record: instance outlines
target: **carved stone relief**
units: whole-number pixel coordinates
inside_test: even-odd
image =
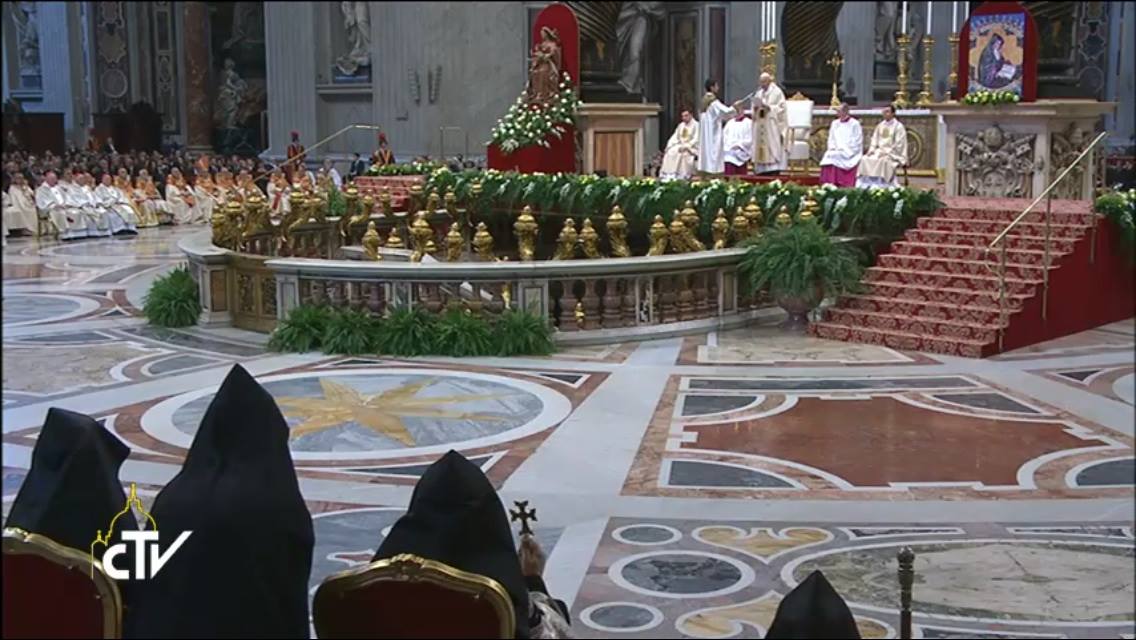
[[[105,1],[97,3],[95,36],[96,42],[96,70],[98,82],[97,109],[102,113],[124,113],[129,105],[130,82],[127,25],[124,2]]]
[[[180,105],[177,76],[177,56],[175,19],[172,7],[173,3],[167,0],[150,3],[153,21],[152,42],[154,56],[153,75],[154,96],[156,108],[162,116],[162,125],[163,133],[176,134],[180,132]]]
[[[1052,170],[1052,178],[1055,179],[1065,168],[1070,166],[1088,144],[1090,139],[1089,133],[1075,123],[1070,123],[1064,131],[1051,133],[1050,166]],[[1089,166],[1084,161],[1068,173],[1063,181],[1053,189],[1053,197],[1064,199],[1078,199],[1085,197],[1084,188],[1085,169]]]
[[[1035,159],[1036,134],[1020,134],[1008,133],[996,124],[974,133],[958,133],[956,137],[957,149],[958,195],[970,196],[1018,198],[1031,196],[1033,173],[1042,169],[1042,162]]]
[[[38,22],[35,2],[18,2],[11,12],[15,29],[15,37],[17,49],[17,61],[19,80],[19,88],[26,90],[38,90],[42,88]]]

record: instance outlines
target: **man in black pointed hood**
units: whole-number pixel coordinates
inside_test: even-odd
[[[271,396],[239,364],[231,370],[207,410],[179,474],[158,494],[152,511],[163,545],[168,545],[185,530],[193,533],[153,579],[140,583],[136,605],[126,620],[126,637],[147,638],[191,637],[200,638],[303,638],[309,637],[308,586],[314,542],[312,521],[301,494],[288,446],[289,428]]]
[[[822,638],[827,639],[857,639],[861,637],[853,616],[845,602],[819,570],[812,573],[782,600],[767,634],[766,639],[790,640]]]
[[[126,497],[118,477],[120,467],[129,455],[130,448],[90,416],[52,407],[35,443],[29,471],[15,499],[5,526],[14,527],[45,536],[58,543],[87,553],[99,532],[105,533],[112,520],[125,506]],[[125,530],[134,530],[138,528],[133,517],[122,517],[115,523],[116,535]]]
[[[562,637],[555,632],[567,627],[566,614],[562,603],[552,604],[539,574],[544,561],[534,557],[533,570],[525,572],[519,559],[506,513],[492,485],[480,469],[457,452],[451,450],[428,468],[416,485],[406,514],[397,521],[378,549],[372,560],[387,559],[406,552],[440,562],[464,571],[489,577],[501,584],[511,597],[516,617],[516,637]],[[526,548],[535,548],[526,557],[542,554],[533,539],[528,539]],[[533,594],[530,607],[530,590]]]

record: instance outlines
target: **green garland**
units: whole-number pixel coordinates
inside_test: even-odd
[[[551,174],[469,170],[455,173],[441,167],[428,177],[425,189],[442,193],[453,189],[460,202],[468,202],[472,183],[481,182],[482,193],[474,205],[480,216],[510,215],[526,204],[532,206],[539,217],[553,215],[606,218],[614,205],[620,205],[634,233],[645,233],[657,213],[667,219],[689,199],[693,202],[703,221],[704,233],[720,207],[732,218],[736,208],[745,206],[751,196],[755,196],[769,223],[783,205],[795,217],[809,188],[777,181],[759,184],[714,179],[706,182],[662,181],[652,178],[601,178],[593,175]],[[819,207],[818,217],[822,228],[833,234],[897,237],[913,225],[918,217],[930,214],[943,206],[934,191],[902,188],[842,189],[826,185],[811,189]]]
[[[1103,215],[1115,225],[1120,233],[1120,239],[1131,259],[1136,262],[1136,206],[1136,188],[1125,190],[1116,190],[1105,193],[1096,198],[1094,205],[1094,210]]]
[[[443,166],[441,162],[414,162],[402,164],[373,165],[367,170],[366,175],[371,176],[394,176],[417,175],[426,175]]]
[[[968,93],[961,102],[968,105],[985,105],[992,106],[1002,104],[1010,104],[1020,102],[1020,95],[1016,92],[1008,90],[1002,90],[992,91],[984,89]]]
[[[494,144],[502,151],[507,154],[528,146],[537,145],[549,148],[548,136],[560,138],[567,132],[566,125],[575,125],[575,116],[581,102],[574,88],[569,74],[564,72],[557,97],[547,105],[535,104],[528,104],[524,94],[518,97],[502,119],[498,120],[491,132],[490,144]]]

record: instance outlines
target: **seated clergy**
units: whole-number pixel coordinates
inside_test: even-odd
[[[115,188],[111,174],[103,173],[100,185],[94,189],[95,199],[107,214],[112,232],[116,233],[136,233],[137,217],[132,207],[122,192]]]
[[[203,223],[209,223],[212,219],[213,210],[216,204],[213,182],[208,171],[194,168],[195,175],[194,184],[189,188],[193,194],[198,210],[198,215],[197,220]]]
[[[12,176],[12,183],[8,189],[3,210],[3,220],[5,227],[10,231],[20,231],[30,234],[35,234],[38,230],[35,195],[28,185],[26,177],[20,172],[15,172]]]
[[[699,144],[699,124],[693,120],[692,113],[688,110],[683,110],[681,114],[681,121],[668,141],[664,153],[659,173],[659,180],[687,179],[694,175],[697,163]]]
[[[183,531],[193,532],[153,578],[135,583],[134,606],[126,611],[125,638],[309,638],[308,591],[314,544],[313,522],[300,491],[289,448],[289,427],[272,397],[239,364],[231,370],[207,408],[179,473],[157,494],[150,512],[164,540],[175,540]]]
[[[159,224],[172,224],[174,215],[171,203],[164,199],[158,190],[154,181],[144,169],[139,175],[139,179],[141,183],[141,189],[150,209],[158,220]]]
[[[82,172],[76,174],[75,179],[76,191],[84,203],[84,209],[92,211],[96,223],[97,235],[109,236],[114,234],[117,230],[122,230],[126,227],[120,222],[117,228],[112,224],[112,216],[105,206],[100,202],[95,193],[96,184],[92,175],[88,173]],[[90,233],[87,235],[96,235]]]
[[[490,482],[478,467],[456,452],[450,451],[426,470],[414,489],[407,512],[394,524],[372,560],[392,558],[400,554],[410,554],[443,563],[457,569],[491,578],[503,587],[511,599],[516,619],[516,637],[545,638],[571,638],[565,604],[550,597],[541,576],[544,562],[543,554],[531,534],[522,535],[519,558],[515,547],[506,512]]]
[[[54,177],[54,172],[50,172],[36,192],[37,208],[47,212],[52,221],[59,230],[60,239],[67,240],[99,235],[93,210],[82,208],[85,204],[72,181],[71,169],[64,169],[62,175],[58,179]]]
[[[290,204],[288,196],[291,190],[286,178],[282,170],[277,169],[273,171],[271,179],[267,185],[267,199],[270,207],[271,215],[275,218],[281,218],[287,216],[290,210]]]
[[[128,173],[125,168],[120,168],[115,177],[114,183],[115,189],[123,195],[137,217],[137,226],[141,228],[158,226],[157,218],[146,207],[144,194],[133,187]]]
[[[856,186],[864,188],[874,186],[893,186],[897,184],[896,178],[897,170],[908,163],[906,127],[896,119],[894,106],[886,105],[882,113],[883,119],[876,127],[872,135],[868,150],[861,159]]]
[[[837,118],[830,123],[826,151],[820,162],[820,184],[832,184],[838,187],[849,188],[855,186],[857,169],[860,163],[863,150],[862,130],[860,122],[850,116],[849,107],[843,102],[837,109]]]
[[[746,166],[752,156],[752,144],[753,126],[751,120],[753,111],[747,111],[726,123],[723,132],[723,149],[726,175],[741,175],[746,173]]]
[[[173,216],[174,224],[192,224],[203,222],[193,191],[185,181],[183,176],[178,168],[174,167],[166,181],[165,201],[169,203]]]

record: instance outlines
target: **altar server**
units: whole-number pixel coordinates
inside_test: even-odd
[[[34,191],[28,186],[26,177],[20,171],[12,174],[12,183],[5,194],[7,198],[3,209],[3,221],[9,231],[21,230],[29,234],[37,233],[38,226]]]
[[[726,123],[723,133],[725,175],[739,175],[744,174],[746,165],[752,158],[752,136],[753,132],[752,119],[752,111],[747,111]]]
[[[690,178],[694,173],[697,162],[699,146],[699,124],[694,121],[690,110],[683,110],[681,114],[681,120],[666,145],[658,176],[661,180],[684,179]]]
[[[897,184],[896,177],[898,169],[908,163],[907,138],[905,126],[896,119],[894,106],[888,105],[883,108],[883,119],[877,126],[872,135],[868,152],[864,155],[860,163],[856,186],[865,188],[873,186],[893,186]]]
[[[717,96],[719,85],[715,79],[708,79],[705,83],[706,92],[702,99],[702,110],[699,122],[699,142],[698,167],[699,172],[709,174],[720,174],[724,172],[723,144],[722,133],[722,123],[725,118],[736,113],[736,106],[732,109],[720,101]]]
[[[855,186],[857,171],[863,151],[862,128],[858,120],[851,117],[848,105],[842,102],[837,111],[837,118],[830,123],[826,151],[820,163],[820,182],[846,188]]]
[[[753,154],[754,170],[756,174],[784,171],[787,167],[787,155],[785,147],[787,128],[786,100],[782,89],[774,82],[771,74],[763,72],[759,77],[759,88],[753,96],[752,105],[754,115]]]

